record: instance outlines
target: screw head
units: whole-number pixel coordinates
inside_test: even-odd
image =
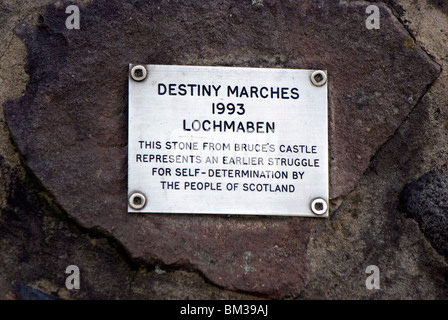
[[[136,192],[132,194],[129,199],[129,206],[134,209],[136,210],[140,210],[141,209],[145,206],[146,202],[146,198],[142,193]]]
[[[327,76],[325,72],[321,70],[315,70],[311,75],[310,79],[313,85],[319,87],[324,85],[327,81]]]
[[[328,205],[326,201],[322,198],[317,198],[313,200],[312,200],[310,205],[311,209],[312,212],[317,215],[322,215],[326,213],[328,209]]]
[[[139,82],[145,80],[147,76],[147,69],[142,65],[136,65],[132,67],[130,71],[130,75],[133,80]]]

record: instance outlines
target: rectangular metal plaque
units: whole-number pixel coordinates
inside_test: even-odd
[[[145,65],[131,70],[129,80],[129,116],[128,171],[129,212],[154,213],[235,214],[304,216],[311,217],[327,217],[329,194],[327,96],[327,82],[320,86],[313,84],[310,79],[315,70],[272,69],[253,68]]]

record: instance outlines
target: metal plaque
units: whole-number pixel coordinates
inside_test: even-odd
[[[138,213],[242,214],[259,215],[280,215],[318,217],[327,217],[329,196],[327,95],[327,76],[325,71],[284,69],[150,65],[130,65],[129,91],[128,186],[128,211]]]

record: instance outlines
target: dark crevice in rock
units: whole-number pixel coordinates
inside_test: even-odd
[[[371,157],[370,163],[368,168],[364,171],[362,175],[366,175],[370,171],[376,172],[375,164],[375,160],[379,154],[381,154],[384,149],[394,138],[397,134],[407,122],[410,116],[421,102],[436,80],[437,81],[438,77],[428,84],[419,98],[408,114],[398,126],[394,132],[390,136],[377,150]],[[345,195],[342,199],[331,199],[334,200],[340,200],[334,208],[333,216],[337,215],[338,210],[341,205],[346,197]],[[442,69],[440,65],[436,63],[440,68],[439,77]],[[356,190],[356,185],[352,192]]]
[[[422,101],[434,83],[435,82],[437,81],[438,77],[428,84],[424,90],[424,91],[420,96],[408,114],[398,126],[394,132],[377,150],[375,154],[371,157],[369,169],[368,167],[364,173],[364,174],[370,170],[376,171],[374,163],[374,161],[378,154],[380,154],[383,150],[390,142],[395,136],[402,128],[408,120],[410,116]],[[437,64],[440,68],[439,75],[440,77],[441,70],[441,66]]]
[[[409,117],[433,85],[437,80],[441,73],[443,69],[441,64],[437,62],[436,58],[426,51],[423,47],[419,46],[419,48],[425,52],[426,54],[439,69],[436,77],[427,85],[418,99],[407,115],[403,120],[397,127],[393,134],[378,148],[374,155],[372,155],[370,162],[372,166],[373,160],[377,154],[383,150],[384,146],[388,144],[395,135],[402,127],[405,122],[409,119]],[[383,0],[367,0],[373,2],[382,2],[386,4],[389,8],[396,18],[405,29],[416,45],[419,44],[418,43],[415,37],[401,18],[404,13],[404,9],[399,5],[396,4],[394,0],[385,1]],[[368,167],[364,173],[369,170]]]

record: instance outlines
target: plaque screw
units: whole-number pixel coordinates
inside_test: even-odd
[[[136,210],[140,210],[141,209],[145,206],[146,202],[146,197],[141,193],[136,192],[131,195],[129,199],[129,203],[130,207]]]
[[[322,86],[326,83],[327,79],[327,76],[325,72],[321,70],[318,70],[313,72],[310,78],[313,85],[318,86]]]
[[[142,65],[136,65],[131,68],[130,74],[132,79],[139,82],[145,80],[147,75],[147,69]]]
[[[328,208],[327,202],[323,199],[321,198],[317,198],[313,200],[312,199],[310,206],[313,213],[317,215],[322,215],[326,213]]]

